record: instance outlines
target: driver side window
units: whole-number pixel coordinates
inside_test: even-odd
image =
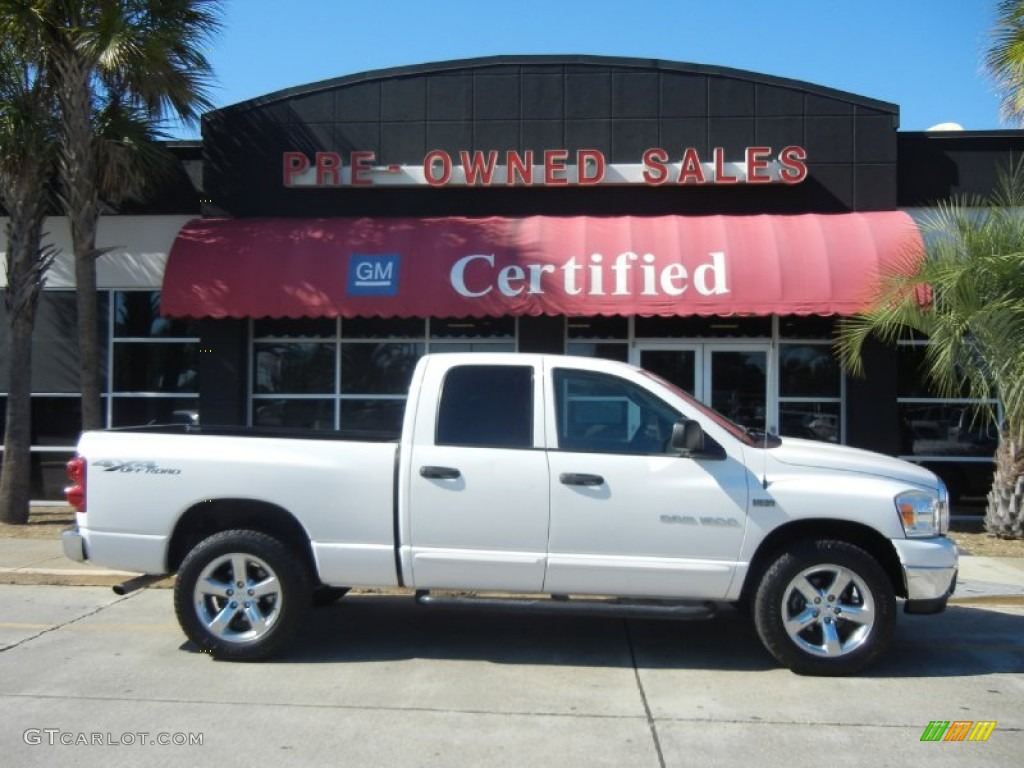
[[[571,451],[644,455],[674,453],[669,444],[674,423],[681,417],[678,412],[644,389],[628,381],[604,374],[568,369],[555,369],[554,378],[559,449]]]

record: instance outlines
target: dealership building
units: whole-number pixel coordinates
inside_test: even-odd
[[[456,351],[516,351],[593,356],[627,361],[655,371],[743,425],[902,456],[939,470],[954,491],[974,491],[990,470],[995,432],[971,422],[968,401],[936,399],[924,386],[919,366],[926,341],[866,348],[866,377],[851,377],[837,364],[831,345],[836,320],[866,308],[886,273],[914,268],[930,207],[957,194],[987,194],[1024,148],[1024,131],[899,132],[899,106],[817,85],[713,66],[590,56],[504,56],[368,72],[289,89],[209,113],[202,120],[202,141],[170,144],[179,164],[147,201],[108,209],[100,220],[98,247],[113,249],[99,258],[106,419],[109,426],[178,422],[339,430],[398,428],[412,368],[423,353]],[[45,228],[61,250],[41,301],[33,355],[33,496],[41,500],[59,498],[80,422],[71,242],[66,220],[55,216]],[[6,316],[0,336],[0,389],[7,385]]]

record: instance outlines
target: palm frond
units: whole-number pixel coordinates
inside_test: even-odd
[[[962,198],[940,203],[923,225],[927,255],[916,272],[910,275],[896,275],[884,280],[872,310],[839,323],[835,348],[852,373],[862,373],[861,353],[866,340],[871,336],[891,344],[913,332],[927,338],[924,376],[937,397],[984,400],[980,410],[991,410],[991,400],[1002,402],[1006,427],[1019,435],[1024,433],[1024,286],[1024,163],[1002,174],[997,192],[988,200]],[[925,287],[931,300],[924,305],[918,298]]]

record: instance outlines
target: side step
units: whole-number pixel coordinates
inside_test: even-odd
[[[564,596],[536,596],[526,597],[510,596],[436,595],[426,591],[417,591],[416,602],[421,606],[450,609],[486,610],[504,612],[542,614],[562,614],[649,619],[690,620],[706,620],[714,617],[718,610],[713,602],[662,601],[618,598],[572,598]]]

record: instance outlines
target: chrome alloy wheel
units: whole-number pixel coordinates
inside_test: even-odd
[[[203,569],[193,588],[193,602],[197,616],[210,634],[226,642],[241,643],[256,641],[268,633],[280,617],[282,609],[282,588],[277,575],[265,561],[251,554],[234,552],[215,558]]]
[[[783,591],[781,613],[784,628],[790,639],[802,650],[817,656],[834,658],[846,655],[861,647],[869,637],[875,624],[876,612],[871,592],[856,573],[842,566],[824,563],[815,565],[800,572],[791,580]]]

